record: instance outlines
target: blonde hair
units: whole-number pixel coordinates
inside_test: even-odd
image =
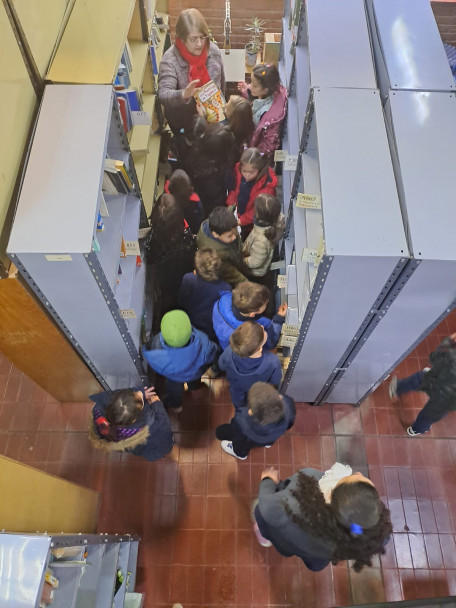
[[[198,249],[195,255],[195,268],[197,273],[203,280],[211,282],[219,280],[221,275],[222,265],[222,261],[216,250],[209,248],[201,248],[203,249]]]
[[[179,15],[176,24],[175,31],[178,38],[185,42],[189,36],[191,31],[194,30],[198,31],[202,35],[206,36],[206,48],[209,48],[210,41],[209,36],[209,28],[202,14],[196,8],[190,8],[182,11]]]

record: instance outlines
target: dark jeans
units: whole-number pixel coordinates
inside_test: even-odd
[[[166,384],[165,382],[166,390],[165,395],[163,401],[165,408],[176,409],[180,408],[182,404],[182,400],[184,392],[184,384],[166,378]],[[201,382],[199,378],[195,380],[187,383],[189,390],[197,390],[201,386]]]
[[[279,553],[285,557],[292,557],[294,554],[283,551],[276,546],[273,539],[270,534],[268,525],[261,514],[257,504],[254,511],[254,516],[260,531],[263,537],[272,542],[274,547]],[[301,558],[307,568],[312,571],[316,572],[322,570],[330,564],[330,560],[308,556],[304,557],[301,555],[296,555]]]
[[[252,448],[257,447],[264,447],[265,444],[259,444],[247,438],[242,432],[234,418],[229,422],[231,423],[221,425],[216,428],[216,437],[220,440],[228,440],[232,442],[234,451],[238,456],[243,457],[247,456]]]
[[[439,407],[430,399],[419,413],[415,421],[411,427],[414,432],[419,433],[424,433],[430,430],[432,424],[442,419],[448,412],[448,410],[443,410]],[[397,381],[397,395],[399,396],[406,393],[414,391],[420,391],[423,379],[426,372],[420,371],[408,377]]]

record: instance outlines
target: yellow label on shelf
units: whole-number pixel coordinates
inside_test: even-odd
[[[275,150],[274,155],[274,161],[277,162],[282,162],[286,160],[288,153],[286,150]]]
[[[286,275],[278,275],[277,280],[277,286],[280,288],[285,288],[287,284],[287,279]]]
[[[295,345],[297,340],[297,337],[282,334],[280,339],[279,346],[283,346],[287,347],[294,348]]]
[[[127,256],[132,255],[140,255],[140,252],[139,243],[136,239],[136,241],[125,241],[125,245],[126,253]]]
[[[302,252],[301,260],[305,262],[311,263],[315,263],[316,259],[317,259],[318,251],[317,249],[304,248]]]
[[[282,334],[298,337],[299,335],[299,326],[287,324],[288,323],[284,323],[282,326]]]
[[[134,310],[132,309],[124,309],[119,311],[122,318],[125,319],[136,319],[136,315]]]
[[[58,262],[65,261],[72,261],[72,256],[67,254],[45,254],[45,257],[47,261],[54,261]]]
[[[300,208],[317,209],[321,209],[321,197],[318,195],[314,195],[302,193],[298,193],[296,199],[296,207]]]

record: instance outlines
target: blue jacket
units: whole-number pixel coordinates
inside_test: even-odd
[[[183,383],[199,379],[202,374],[213,361],[219,347],[207,337],[203,332],[193,328],[190,340],[186,346],[179,348],[174,348],[167,345],[164,341],[161,333],[157,334],[152,341],[152,350],[147,351],[143,348],[143,354],[150,367],[163,376],[173,381]]]
[[[229,344],[229,339],[234,330],[247,320],[254,321],[263,326],[269,336],[264,346],[265,350],[271,350],[276,347],[280,337],[281,327],[286,318],[276,314],[272,320],[266,317],[252,318],[246,317],[242,320],[238,319],[235,315],[232,308],[232,292],[224,292],[219,300],[214,304],[212,317],[214,330],[222,349],[225,349]]]
[[[293,426],[296,414],[295,404],[293,399],[286,395],[281,395],[284,406],[284,418],[277,423],[261,426],[252,416],[248,414],[248,407],[244,407],[236,411],[234,419],[237,423],[243,434],[250,440],[258,444],[263,445],[271,444],[284,434],[289,429]]]
[[[219,299],[222,292],[231,290],[231,286],[226,282],[222,280],[212,281],[207,281],[203,279],[198,275],[192,272],[186,274],[183,278],[178,297],[178,306],[187,313],[190,319],[192,326],[202,331],[213,341],[217,340],[212,323],[212,312],[214,303]]]
[[[142,457],[149,461],[154,461],[163,457],[171,451],[174,443],[173,435],[169,418],[161,401],[157,401],[150,404],[146,401],[143,387],[138,387],[130,390],[143,392],[144,407],[140,415],[135,422],[123,428],[134,429],[138,433],[124,438],[120,437],[118,441],[109,441],[99,433],[95,422],[99,416],[105,416],[106,409],[116,391],[107,391],[92,395],[88,398],[95,402],[92,412],[93,420],[89,429],[89,438],[93,446],[106,452],[117,451],[125,451]]]
[[[236,409],[240,408],[245,405],[247,397],[247,393],[251,386],[257,382],[265,382],[278,386],[282,377],[282,372],[279,358],[272,352],[263,350],[262,356],[258,358],[241,357],[233,352],[229,344],[220,357],[218,361],[220,369],[225,371],[230,385],[230,391],[233,403]]]

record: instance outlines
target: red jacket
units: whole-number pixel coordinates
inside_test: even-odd
[[[253,225],[254,211],[254,202],[256,197],[261,193],[266,193],[275,196],[278,179],[273,169],[268,167],[265,175],[255,182],[252,188],[245,213],[238,218],[241,226]],[[238,198],[242,176],[240,170],[240,163],[236,163],[234,170],[234,175],[236,182],[235,189],[230,192],[225,203],[229,206],[236,205],[237,209]]]

